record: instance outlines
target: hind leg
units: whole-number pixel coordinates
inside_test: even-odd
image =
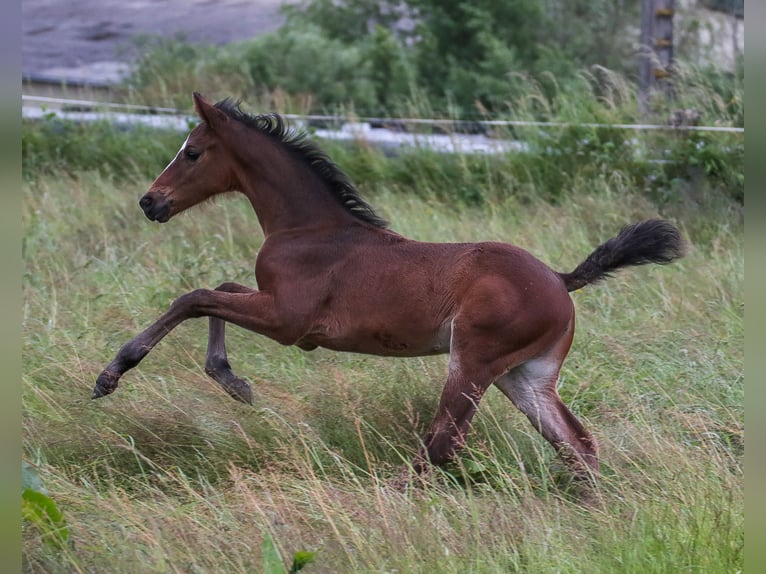
[[[574,474],[577,479],[588,481],[597,479],[599,470],[598,447],[594,438],[562,401],[557,392],[556,385],[562,359],[557,352],[548,356],[534,359],[514,368],[497,380],[495,384],[527,417],[533,425],[556,450],[563,461]]]
[[[450,360],[448,374],[434,418],[423,440],[423,447],[413,461],[413,468],[418,474],[422,474],[428,470],[429,465],[441,465],[452,459],[457,452],[464,446],[472,419],[485,392],[500,373],[492,371],[492,361],[487,359],[486,352],[493,347],[494,333],[488,334],[481,329],[477,329],[471,321],[458,318],[453,319],[450,346]],[[490,351],[489,355],[495,355],[495,351]]]
[[[491,383],[488,377],[478,377],[474,376],[470,379],[462,374],[460,369],[451,364],[447,380],[440,399],[439,405],[429,429],[423,440],[424,446],[413,461],[413,467],[418,474],[426,473],[429,465],[440,465],[450,460],[464,445],[471,421],[477,409],[479,401]]]
[[[225,320],[210,316],[209,321],[209,334],[205,367],[206,373],[214,380],[231,396],[237,400],[251,404],[253,399],[251,386],[248,382],[234,375],[228,360],[225,342]],[[255,290],[230,281],[217,287],[215,291],[221,291],[233,293],[249,293]]]

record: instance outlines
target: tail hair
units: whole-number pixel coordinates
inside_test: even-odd
[[[686,249],[686,244],[677,227],[665,220],[650,219],[623,227],[616,237],[610,239],[596,248],[591,254],[570,273],[558,273],[570,292],[611,277],[615,271],[623,267],[643,265],[648,263],[667,264],[684,256]]]

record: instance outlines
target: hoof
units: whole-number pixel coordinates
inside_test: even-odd
[[[105,370],[97,379],[96,384],[92,392],[91,398],[95,399],[103,397],[112,393],[117,389],[119,377]]]
[[[253,395],[251,385],[245,381],[240,379],[235,380],[225,386],[224,387],[225,391],[234,399],[241,402],[252,405],[253,403]]]
[[[91,396],[92,399],[97,399],[108,395],[115,391],[112,389],[106,389],[102,386],[96,385],[93,390]]]
[[[601,505],[603,503],[602,496],[599,486],[598,477],[594,475],[589,476],[576,477],[572,485],[572,493],[579,502],[585,506],[594,507]]]
[[[426,483],[431,475],[432,467],[423,461],[422,457],[417,457],[412,465],[406,465],[402,467],[397,475],[387,481],[387,487],[395,491],[402,493],[421,487]]]
[[[224,391],[236,400],[248,404],[253,404],[253,395],[251,385],[246,381],[234,375],[226,361],[224,364],[217,367],[206,366],[205,370],[206,374],[219,384]]]
[[[387,488],[395,492],[404,493],[413,485],[412,477],[408,469],[405,469],[396,476],[388,480],[386,484]]]

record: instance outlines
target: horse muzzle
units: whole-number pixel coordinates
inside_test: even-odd
[[[152,221],[157,221],[161,223],[167,222],[170,218],[170,213],[172,202],[164,197],[160,192],[148,192],[140,199],[139,204],[148,219]]]

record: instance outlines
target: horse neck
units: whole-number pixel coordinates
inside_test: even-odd
[[[342,207],[318,175],[307,165],[292,155],[288,149],[263,134],[253,134],[258,140],[240,149],[238,171],[239,188],[249,199],[256,213],[265,236],[281,231],[317,226],[347,226],[355,218]]]

